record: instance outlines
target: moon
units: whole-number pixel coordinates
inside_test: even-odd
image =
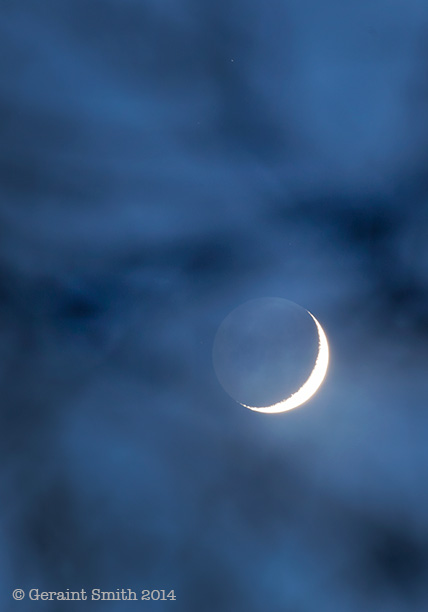
[[[250,406],[239,402],[243,406],[251,410],[266,413],[281,413],[299,407],[310,399],[317,391],[321,385],[327,372],[329,360],[329,347],[326,335],[318,320],[308,310],[307,312],[312,318],[316,325],[318,333],[318,353],[314,367],[306,382],[293,394],[286,399],[269,406],[261,407]]]
[[[265,413],[280,413],[299,407],[310,399],[318,390],[326,376],[329,360],[329,348],[326,335],[319,322],[312,313],[297,304],[283,298],[266,297],[251,300],[234,309],[223,321],[217,331],[213,346],[213,364],[218,380],[228,394],[239,404],[253,411]]]

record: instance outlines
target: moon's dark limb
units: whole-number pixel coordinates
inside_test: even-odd
[[[213,352],[213,365],[220,383],[228,394],[238,402],[248,406],[258,407],[269,406],[287,398],[298,390],[309,377],[314,367],[318,355],[319,340],[316,324],[307,310],[288,300],[281,298],[259,298],[245,303],[231,312],[220,325],[214,341]]]

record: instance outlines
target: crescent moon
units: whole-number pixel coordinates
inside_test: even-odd
[[[300,388],[296,392],[286,399],[272,405],[263,407],[257,407],[246,405],[241,403],[241,405],[251,410],[266,413],[281,413],[295,408],[300,406],[310,399],[316,392],[321,385],[325,377],[328,368],[329,358],[329,348],[327,338],[320,324],[314,316],[308,311],[307,311],[314,321],[316,325],[318,334],[318,353],[314,367],[308,378]]]

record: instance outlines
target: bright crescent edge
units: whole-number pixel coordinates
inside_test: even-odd
[[[329,358],[329,347],[327,338],[321,326],[315,317],[308,311],[307,311],[314,321],[317,328],[319,341],[317,358],[313,369],[310,375],[306,381],[296,392],[286,399],[272,405],[264,407],[255,407],[246,405],[241,403],[241,405],[251,410],[264,413],[281,413],[295,408],[300,406],[306,402],[314,395],[321,385],[325,377],[328,368]]]

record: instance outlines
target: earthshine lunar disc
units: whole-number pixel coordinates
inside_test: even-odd
[[[277,413],[287,411],[302,405],[314,395],[324,380],[328,368],[329,350],[327,338],[319,322],[309,311],[288,300],[280,298],[262,298],[249,301],[232,311],[221,324],[215,337],[213,349],[213,364],[218,380],[228,394],[242,405],[252,410],[267,413]]]

